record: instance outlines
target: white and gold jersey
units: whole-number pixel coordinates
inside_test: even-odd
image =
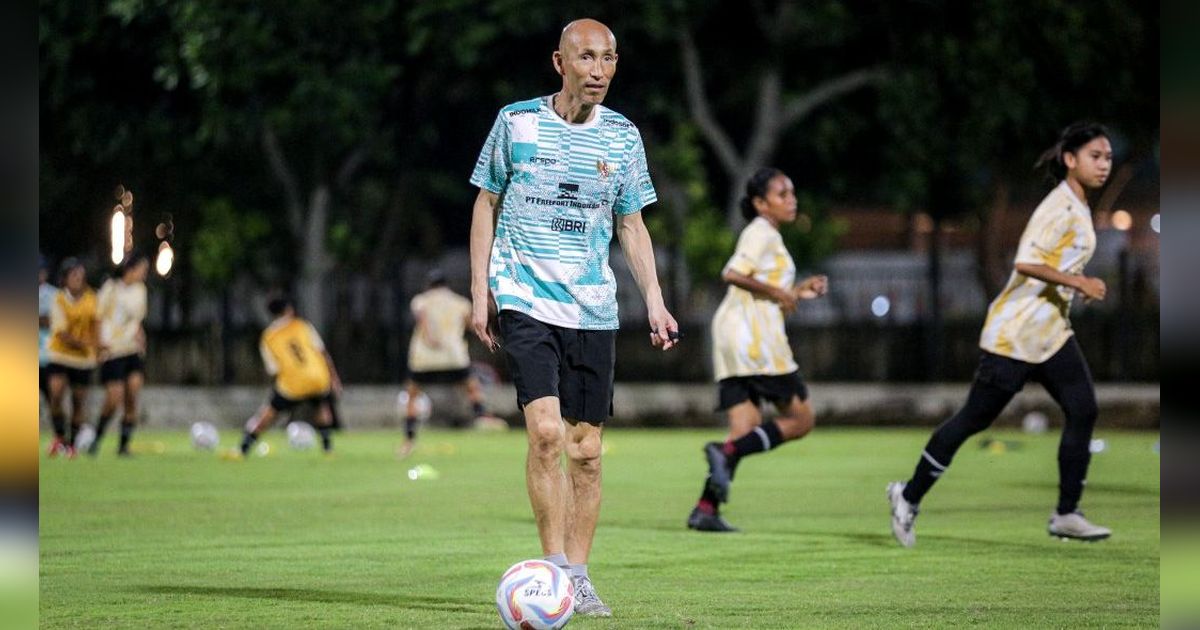
[[[756,295],[739,287],[730,285],[714,316],[712,325],[714,377],[717,381],[734,376],[773,375],[786,374],[798,370],[785,330],[782,310],[776,302]],[[796,269],[779,232],[765,219],[757,217],[745,227],[739,237],[734,254],[726,264],[725,270],[750,276],[762,283],[791,290],[795,281]]]
[[[436,287],[415,296],[410,305],[418,323],[414,329],[409,348],[409,370],[421,372],[452,370],[468,368],[470,361],[465,334],[471,311],[471,301],[444,287]]]
[[[139,333],[147,312],[147,291],[144,282],[126,283],[118,278],[105,283],[101,288],[97,297],[100,323],[100,334],[101,344],[108,347],[109,358],[118,358],[141,353],[143,349]]]
[[[1042,363],[1055,354],[1067,341],[1073,333],[1069,319],[1069,309],[1076,290],[1072,288],[1048,283],[1013,270],[1007,285],[990,305],[980,340],[980,347],[988,352],[1031,363]],[[1021,237],[1015,263],[1042,264],[1072,275],[1080,275],[1096,249],[1096,238],[1089,207],[1063,182],[1049,193],[1033,213]]]

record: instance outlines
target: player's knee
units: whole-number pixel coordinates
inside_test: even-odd
[[[532,424],[529,428],[528,433],[531,448],[539,455],[550,457],[557,457],[562,454],[564,434],[559,423],[547,420],[543,420]]]
[[[573,461],[586,468],[594,468],[598,470],[599,468],[602,451],[602,443],[599,435],[585,438],[575,445],[570,451],[570,456]]]

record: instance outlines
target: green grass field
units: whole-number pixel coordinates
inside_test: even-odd
[[[1152,451],[1156,433],[1100,432],[1109,448],[1094,458],[1083,506],[1091,518],[1116,530],[1112,539],[1097,544],[1060,542],[1046,535],[1045,522],[1056,497],[1056,434],[984,433],[1021,444],[1002,453],[980,449],[978,437],[962,448],[952,469],[923,504],[916,549],[901,549],[891,539],[884,485],[909,474],[929,431],[830,429],[743,462],[725,514],[743,533],[702,535],[683,527],[706,470],[699,448],[717,432],[610,429],[606,437],[604,504],[589,570],[600,594],[615,611],[612,620],[574,619],[570,626],[625,628],[1157,627],[1159,620],[1159,456]],[[397,433],[359,432],[338,435],[336,459],[288,449],[282,430],[267,435],[273,454],[230,463],[190,449],[186,433],[139,433],[143,455],[118,461],[111,437],[99,459],[43,460],[41,470],[40,622],[43,627],[356,628],[499,628],[492,597],[501,571],[517,560],[541,555],[523,481],[524,434],[426,433],[415,456],[401,463],[392,455]],[[410,480],[405,471],[422,462],[437,469],[440,479]],[[223,432],[223,447],[234,444],[235,433]],[[156,442],[165,448],[159,455],[145,450]]]

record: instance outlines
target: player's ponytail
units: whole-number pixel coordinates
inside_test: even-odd
[[[1065,178],[1067,170],[1063,157],[1064,153],[1074,153],[1086,144],[1099,137],[1109,137],[1108,130],[1101,124],[1083,121],[1079,121],[1071,124],[1062,130],[1056,143],[1042,153],[1034,164],[1034,171],[1043,172],[1055,183]]]
[[[757,170],[747,181],[745,185],[745,194],[740,200],[739,204],[742,214],[746,221],[750,221],[758,216],[758,212],[753,203],[753,198],[762,198],[766,196],[769,182],[776,177],[785,174],[780,170],[773,167],[764,167]]]

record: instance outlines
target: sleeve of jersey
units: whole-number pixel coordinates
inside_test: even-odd
[[[734,253],[726,264],[723,271],[733,271],[739,274],[747,276],[752,275],[757,269],[763,253],[768,243],[764,235],[759,230],[744,229],[739,237]]]
[[[100,289],[97,296],[97,318],[100,321],[99,330],[100,341],[104,344],[110,344],[112,337],[112,328],[111,317],[114,306],[115,292],[113,282],[115,282],[111,280],[104,283]]]
[[[631,150],[630,160],[624,174],[624,179],[618,193],[614,209],[617,214],[626,215],[637,212],[646,206],[658,200],[648,169],[644,146],[640,133],[635,132],[635,143]]]
[[[50,316],[50,326],[52,334],[56,334],[65,331],[68,325],[66,314],[60,299],[56,296],[52,304]]]
[[[1045,265],[1058,269],[1061,265],[1064,253],[1077,237],[1074,221],[1069,214],[1063,213],[1058,217],[1035,227],[1019,245],[1015,263]]]
[[[317,352],[325,352],[325,347],[322,339],[316,329],[309,323],[307,326],[309,332],[312,345]]]
[[[502,111],[497,117],[480,153],[470,181],[475,186],[500,195],[507,186],[512,170],[510,159],[510,132]]]

